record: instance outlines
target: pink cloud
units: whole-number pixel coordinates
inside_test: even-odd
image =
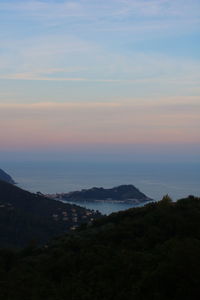
[[[200,143],[200,137],[199,129],[200,125],[199,115],[200,107],[196,98],[195,98],[189,101],[177,99],[172,101],[156,101],[144,102],[140,101],[97,103],[59,103],[7,104],[0,104],[0,139],[2,148],[10,148],[15,147],[20,148],[63,147],[71,145],[84,145],[91,144],[95,145],[134,144],[160,144]]]

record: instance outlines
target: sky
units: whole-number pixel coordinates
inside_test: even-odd
[[[200,161],[200,108],[200,0],[82,0],[66,1],[62,0],[34,1],[13,0],[5,1],[0,0],[0,153],[3,158],[30,153],[55,155],[59,158],[60,153],[86,153],[90,156],[95,151],[97,159],[100,153],[118,158],[126,156],[145,157],[149,155],[154,158],[161,155],[163,159],[170,153],[171,159],[179,159],[191,161]]]

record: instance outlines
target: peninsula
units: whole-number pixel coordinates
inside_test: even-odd
[[[154,200],[148,197],[137,188],[133,185],[129,184],[130,185],[122,185],[115,187],[107,189],[106,189],[102,187],[98,188],[99,187],[94,187],[90,189],[84,189],[80,191],[76,191],[72,192],[53,195],[48,195],[48,196],[72,202],[105,202],[130,203],[137,204],[144,203]]]

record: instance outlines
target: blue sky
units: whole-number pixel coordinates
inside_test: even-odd
[[[79,144],[96,145],[128,145],[177,144],[181,147],[184,143],[193,145],[200,144],[200,119],[200,0],[186,0],[112,0],[42,1],[0,0],[0,136],[2,143],[2,150],[52,147],[56,145],[61,148]]]
[[[78,84],[83,80],[91,82],[95,85],[97,82],[116,81],[127,82],[141,80],[145,81],[149,79],[153,80],[152,86],[158,78],[163,81],[167,91],[171,77],[181,83],[189,77],[194,85],[199,77],[199,48],[200,42],[199,33],[200,2],[194,0],[188,1],[178,0],[174,1],[162,0],[147,1],[141,0],[119,0],[97,1],[93,0],[65,1],[18,1],[0,1],[1,43],[1,79],[10,80],[77,80]],[[176,86],[167,93],[174,95]],[[188,84],[185,88],[187,93],[192,84]],[[199,92],[196,84],[195,89]]]

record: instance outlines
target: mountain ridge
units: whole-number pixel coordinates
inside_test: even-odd
[[[7,173],[3,170],[1,168],[0,171],[0,180],[13,184],[17,184],[16,183],[12,177]]]

